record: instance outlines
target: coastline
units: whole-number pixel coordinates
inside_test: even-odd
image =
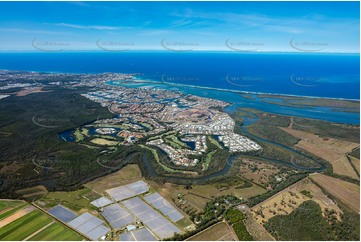
[[[212,90],[224,92],[228,92],[242,94],[268,95],[275,96],[288,97],[309,98],[319,99],[336,100],[353,101],[358,102],[361,100],[359,99],[342,98],[328,97],[311,96],[303,95],[286,94],[278,93],[270,93],[262,92],[244,91],[231,89],[217,88],[203,86],[199,86],[186,84],[182,84],[169,82],[161,81],[139,79],[135,77],[135,79],[133,76],[133,79],[138,80],[140,81],[132,81],[135,83],[141,83],[162,84],[166,84],[172,86],[176,86],[193,88],[209,90]],[[131,80],[127,80],[128,83]]]
[[[328,97],[316,96],[300,95],[292,94],[261,92],[250,91],[246,91],[231,89],[219,88],[203,86],[175,83],[163,81],[159,81],[152,79],[141,79],[137,77],[141,73],[131,73],[115,72],[111,73],[118,73],[130,75],[133,77],[133,81],[129,79],[125,81],[121,80],[110,80],[106,82],[128,82],[132,81],[134,83],[141,83],[160,84],[164,84],[172,86],[176,86],[194,88],[207,90],[211,90],[224,92],[228,92],[242,94],[266,95],[269,95],[283,97],[311,98],[318,99],[334,100],[338,100],[351,101],[360,102],[360,99],[345,98],[337,97]],[[72,74],[76,75],[87,74],[93,74],[110,73],[108,72],[68,72],[60,71],[28,70],[6,69],[1,69],[0,67],[0,71],[17,71],[45,73],[56,74]]]
[[[246,94],[240,91],[217,90],[217,88],[202,87],[198,88],[191,85],[170,85],[166,83],[149,79],[145,79],[138,76],[128,80],[114,80],[105,82],[105,84],[112,85],[116,85],[134,88],[140,88],[143,86],[150,86],[161,89],[166,88],[178,87],[186,90],[173,90],[200,96],[222,100],[231,104],[225,111],[233,113],[238,107],[256,109],[271,113],[282,115],[291,116],[324,121],[329,122],[348,125],[360,125],[360,116],[359,112],[349,112],[338,109],[333,110],[333,108],[321,105],[318,106],[302,107],[284,106],[277,103],[271,103],[263,102],[258,96],[263,94],[258,93],[249,95],[255,95],[256,99],[252,101],[244,97]],[[286,96],[274,94],[269,95],[278,98],[283,98],[287,99],[291,98],[308,99],[313,99],[316,103],[318,99],[325,102],[332,100],[324,97],[302,97],[294,95],[292,96]],[[333,98],[332,101],[347,102],[351,102],[358,104],[359,100],[356,100]],[[229,95],[225,95],[221,93],[229,93]],[[195,91],[188,92],[193,89]],[[212,93],[211,95],[207,90]]]
[[[139,88],[145,86],[162,89],[167,89],[184,93],[221,100],[233,104],[227,108],[226,112],[232,112],[237,108],[251,108],[261,110],[267,112],[298,117],[322,120],[330,122],[356,125],[360,125],[360,114],[355,107],[353,113],[348,110],[336,109],[327,105],[322,105],[322,103],[332,102],[330,100],[342,102],[350,102],[354,106],[359,105],[359,99],[324,97],[311,96],[273,93],[255,92],[218,88],[192,85],[167,82],[163,80],[158,81],[154,79],[145,76],[141,73],[134,72],[134,73],[127,74],[130,78],[124,79],[121,77],[112,77],[102,80],[104,84],[124,86],[128,86],[134,88]],[[272,98],[285,99],[313,99],[315,104],[311,106],[303,105],[298,106],[287,105],[283,105],[279,103],[269,103],[264,101],[259,97],[262,95],[268,95]],[[246,95],[254,95],[255,100],[247,100]],[[44,73],[71,74],[67,72],[47,72]],[[113,73],[116,74],[119,72],[100,72],[95,74]],[[86,73],[80,73],[74,75],[89,75]],[[31,72],[29,71],[25,71],[17,70],[20,72]],[[224,94],[228,92],[228,96]]]

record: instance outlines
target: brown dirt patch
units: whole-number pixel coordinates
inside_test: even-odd
[[[42,87],[38,87],[34,88],[30,88],[24,89],[18,92],[17,92],[16,96],[26,96],[30,94],[44,92],[52,92],[50,91],[44,91],[43,92]]]
[[[21,210],[20,210],[9,216],[0,221],[0,228],[1,228],[7,225],[27,214],[35,210],[36,208],[32,206],[30,206],[25,208]]]
[[[24,189],[17,190],[16,193],[20,195],[25,199],[29,201],[29,200],[38,199],[44,196],[48,193],[47,189],[43,185],[39,185],[39,186],[32,187]]]

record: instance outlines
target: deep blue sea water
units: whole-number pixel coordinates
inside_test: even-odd
[[[88,73],[111,72],[140,73],[146,78],[194,85],[247,91],[325,97],[356,99],[360,97],[359,79],[360,67],[360,58],[358,54],[315,54],[293,53],[245,53],[223,52],[176,52],[165,51],[161,52],[92,52],[28,53],[0,53],[0,69],[16,69],[40,71],[69,72],[80,73],[84,72]]]
[[[156,81],[243,91],[308,96],[353,99],[360,100],[360,54],[333,54],[311,53],[250,53],[228,52],[192,52],[150,51],[148,52],[58,52],[0,53],[0,69],[23,70],[80,73],[118,72],[125,73],[140,73],[139,79],[145,79]],[[302,116],[303,111],[305,117],[325,119],[330,121],[350,123],[359,123],[359,114],[338,112],[327,109],[318,108],[294,112],[295,109],[268,104],[266,108],[260,104],[256,106],[262,110],[275,112],[288,114]],[[246,102],[248,107],[256,104],[244,99],[238,99],[239,95],[220,92],[182,88],[196,94],[222,99],[228,101],[238,101],[241,105]]]

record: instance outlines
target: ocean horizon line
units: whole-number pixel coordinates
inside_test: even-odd
[[[319,51],[315,52],[311,51],[283,51],[279,50],[271,51],[246,51],[238,50],[240,51],[230,50],[179,50],[153,49],[155,50],[148,49],[126,50],[109,50],[109,51],[94,49],[87,49],[83,50],[66,50],[56,51],[46,50],[42,51],[36,50],[0,50],[0,53],[41,53],[46,54],[54,53],[52,54],[69,53],[117,53],[122,54],[120,53],[145,52],[155,52],[185,54],[186,53],[195,53],[199,52],[206,53],[218,53],[251,54],[298,54],[303,55],[307,54],[311,55],[334,54],[339,54],[360,55],[360,52],[335,51]]]

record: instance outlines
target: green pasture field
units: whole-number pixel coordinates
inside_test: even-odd
[[[33,241],[79,241],[84,240],[84,237],[74,231],[59,223],[54,223],[48,227],[33,236],[28,240]]]

